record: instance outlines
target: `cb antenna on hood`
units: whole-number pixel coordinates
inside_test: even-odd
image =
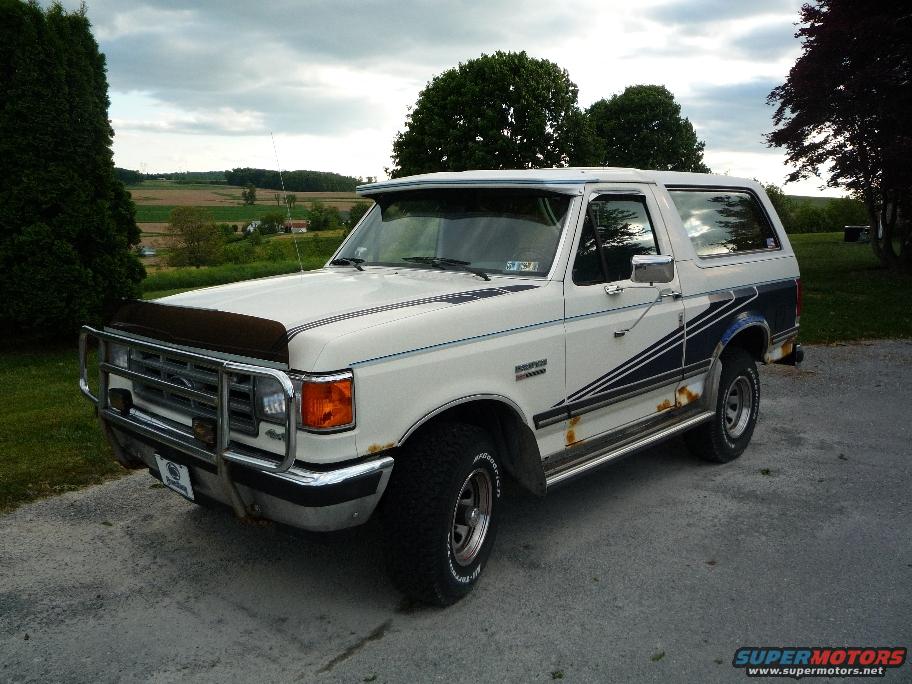
[[[287,195],[284,183],[283,174],[278,155],[273,133],[270,130],[270,135],[274,152],[277,167],[280,179],[280,183],[282,191],[282,198],[286,208],[288,222],[290,229],[295,250],[301,274],[304,273],[303,263],[294,231],[290,205],[287,200]]]

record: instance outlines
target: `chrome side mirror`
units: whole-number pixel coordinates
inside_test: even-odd
[[[634,255],[631,260],[632,268],[631,280],[636,283],[667,283],[673,281],[675,274],[674,258],[669,255]]]

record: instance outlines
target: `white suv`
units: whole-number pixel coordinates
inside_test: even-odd
[[[391,575],[400,589],[422,600],[446,605],[466,594],[477,581],[494,541],[505,475],[538,495],[602,464],[683,432],[690,448],[704,458],[724,463],[740,455],[750,442],[760,402],[756,362],[796,362],[801,293],[798,266],[775,210],[757,182],[724,176],[602,168],[434,173],[360,186],[358,192],[376,203],[321,270],[203,289],[151,302],[127,302],[102,330],[83,328],[80,381],[121,464],[147,468],[171,488],[196,502],[229,504],[238,515],[260,517],[312,530],[334,530],[363,523],[376,510],[383,520]],[[99,345],[99,380],[90,387],[86,367],[90,339]]]

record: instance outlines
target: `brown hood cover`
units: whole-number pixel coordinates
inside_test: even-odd
[[[287,364],[289,359],[286,328],[274,320],[233,313],[135,300],[126,302],[117,310],[108,323],[110,328],[164,342]]]

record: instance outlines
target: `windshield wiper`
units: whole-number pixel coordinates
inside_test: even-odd
[[[483,271],[479,269],[471,267],[470,262],[443,257],[415,256],[410,257],[403,257],[402,260],[405,261],[429,265],[446,270],[448,266],[451,267],[471,273],[480,277],[486,281],[490,281],[490,277]]]
[[[342,257],[334,259],[330,263],[330,265],[337,266],[352,266],[359,271],[364,271],[363,267],[360,265],[366,261],[363,259],[351,257]]]

